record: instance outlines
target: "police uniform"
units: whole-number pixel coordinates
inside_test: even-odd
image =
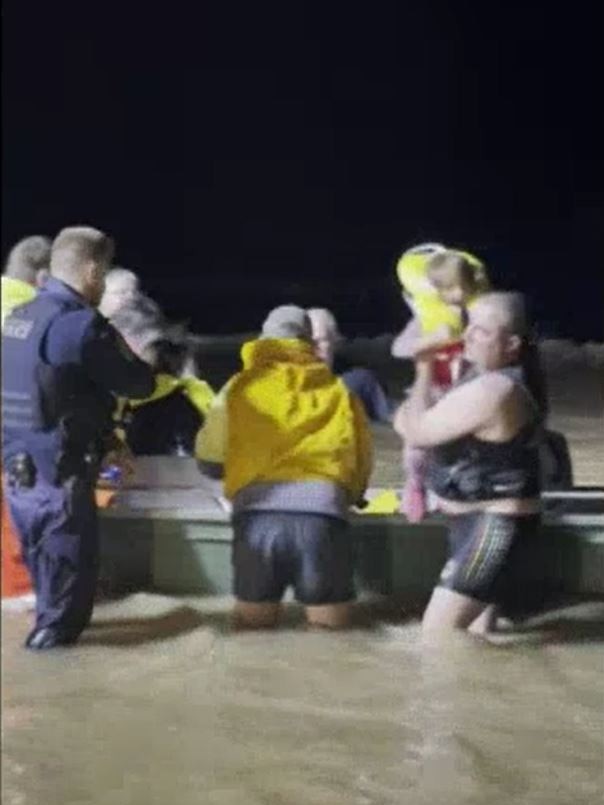
[[[37,598],[35,627],[25,643],[29,648],[47,648],[74,642],[91,619],[98,567],[98,533],[94,487],[106,441],[111,432],[115,395],[140,397],[152,393],[155,381],[149,368],[134,356],[116,330],[74,290],[52,276],[34,300],[15,309],[4,321],[2,332],[2,444],[7,503],[21,540],[24,558],[31,574]]]

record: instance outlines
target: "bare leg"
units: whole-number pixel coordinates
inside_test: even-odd
[[[482,602],[443,587],[437,586],[434,590],[422,620],[422,631],[425,636],[443,636],[457,630],[467,630],[472,623],[480,616],[487,606]]]
[[[306,607],[306,615],[309,626],[314,626],[335,629],[339,629],[346,628],[350,623],[353,605],[350,601],[341,603]]]
[[[265,629],[274,628],[277,624],[279,619],[281,608],[281,603],[266,602],[256,603],[237,600],[234,607],[233,614],[233,624],[235,628],[242,629]]]
[[[490,633],[494,632],[496,628],[498,609],[493,603],[492,605],[486,606],[482,613],[472,622],[468,628],[468,631],[473,634],[478,636],[485,637]]]

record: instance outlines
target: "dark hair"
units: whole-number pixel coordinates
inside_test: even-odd
[[[153,350],[155,358],[155,363],[154,368],[157,373],[162,373],[179,377],[183,370],[186,361],[189,356],[189,349],[186,343],[179,343],[166,339],[159,339],[153,342],[151,346]]]
[[[549,399],[545,372],[542,365],[537,340],[533,331],[523,337],[519,358],[519,363],[523,372],[524,383],[536,402],[540,413],[540,421],[545,422],[549,412]]]

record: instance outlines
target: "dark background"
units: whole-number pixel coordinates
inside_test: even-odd
[[[222,4],[207,13],[201,3],[185,12],[178,4],[141,5],[138,10],[100,5],[37,4],[3,0],[3,123],[2,252],[21,236],[38,232],[52,235],[64,225],[89,222],[117,237],[117,263],[141,272],[146,289],[174,316],[188,318],[199,333],[254,330],[272,305],[290,301],[333,308],[347,333],[374,334],[398,328],[406,317],[393,271],[397,257],[404,248],[427,238],[470,249],[488,260],[497,283],[530,293],[543,335],[603,340],[604,209],[602,191],[602,2],[520,3],[436,2],[316,6],[283,3],[278,12],[257,4]]]

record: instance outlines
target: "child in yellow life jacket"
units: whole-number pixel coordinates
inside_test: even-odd
[[[397,265],[397,274],[403,289],[403,297],[415,315],[405,329],[393,342],[392,353],[395,357],[415,359],[420,354],[430,352],[434,358],[434,398],[438,398],[457,379],[460,370],[463,348],[462,337],[467,318],[467,310],[478,297],[489,289],[485,266],[478,258],[466,252],[450,249],[438,244],[423,244],[404,252]],[[422,478],[425,455],[424,450],[404,448],[404,461],[406,477],[402,508],[408,519],[415,522],[421,520],[425,512],[425,491]]]

